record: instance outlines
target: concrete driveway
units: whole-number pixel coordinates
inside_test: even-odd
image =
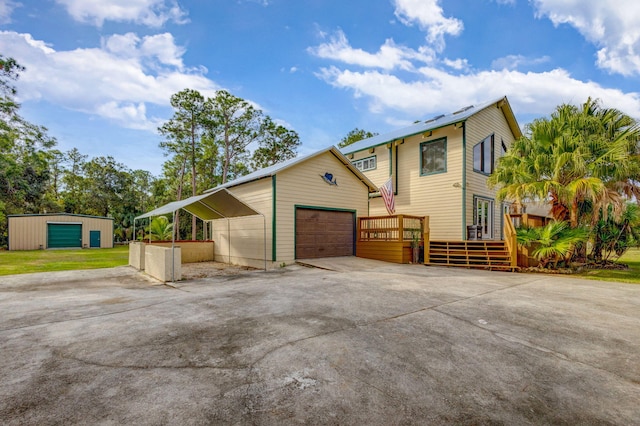
[[[128,268],[0,277],[0,418],[2,424],[375,424],[609,424],[640,425],[640,286],[537,275],[461,270],[370,262],[351,273],[295,266],[269,272],[256,272],[181,282],[175,288],[150,281]]]

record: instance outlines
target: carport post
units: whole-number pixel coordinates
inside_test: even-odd
[[[172,232],[172,255],[171,253],[172,261],[172,278],[171,283],[175,282],[174,276],[175,270],[175,232]],[[176,212],[174,209],[173,214],[173,222],[171,223],[175,224]]]

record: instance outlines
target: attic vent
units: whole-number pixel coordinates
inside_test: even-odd
[[[474,105],[470,105],[453,112],[454,116],[455,115],[466,111],[474,107],[472,106]]]
[[[425,121],[425,123],[428,123],[436,121],[446,116],[444,115],[446,114],[443,114],[436,116],[430,119]]]

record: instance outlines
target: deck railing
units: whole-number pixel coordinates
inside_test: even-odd
[[[357,231],[357,256],[399,263],[417,262],[419,251],[423,250],[425,260],[428,259],[429,225],[429,218],[409,215],[359,217]]]
[[[517,233],[514,229],[522,226],[535,227],[545,226],[552,219],[548,217],[534,214],[524,213],[508,213],[510,214],[505,214],[504,229],[505,240],[508,240],[508,232],[507,228],[509,227],[513,229],[513,234]],[[536,266],[539,262],[529,254],[532,249],[521,246],[518,246],[517,243],[513,243],[515,247],[516,259],[517,266],[522,267]]]
[[[395,215],[391,216],[360,217],[358,227],[359,230],[358,241],[398,241],[402,242],[407,241],[422,241],[423,237],[424,221],[424,217],[405,215]]]
[[[506,213],[504,220],[504,233],[505,243],[510,256],[510,261],[511,267],[516,268],[518,265],[518,249],[516,232],[513,220],[509,213]]]

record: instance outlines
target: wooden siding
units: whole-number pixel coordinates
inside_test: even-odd
[[[266,236],[267,240],[266,251],[267,264],[271,264],[272,195],[272,179],[270,177],[236,186],[228,189],[233,195],[264,215],[264,219],[260,216],[254,216],[215,220],[211,222],[212,238],[215,242],[214,247],[215,257],[218,261],[259,268],[264,268],[265,251],[264,236],[266,224]]]
[[[90,230],[99,230],[101,233],[101,243],[100,248],[113,248],[113,220],[104,218],[75,215],[52,215],[36,215],[14,216],[8,218],[9,229],[8,234],[9,239],[8,242],[10,250],[36,250],[41,248],[47,248],[47,223],[51,222],[64,223],[82,223],[82,247],[89,247],[90,243]]]
[[[434,130],[430,136],[417,135],[404,139],[404,143],[397,145],[397,179],[394,179],[394,186],[397,182],[395,201],[396,214],[403,214],[430,217],[431,237],[439,239],[460,239],[462,226],[462,189],[452,185],[462,183],[462,129],[457,129],[453,125],[440,129]],[[420,147],[421,143],[440,139],[447,137],[447,172],[421,176],[421,156]],[[368,172],[363,172],[376,186],[380,186],[388,179],[389,155],[378,157],[377,169],[388,171],[384,176]],[[370,215],[388,215],[381,197],[377,197],[370,200]],[[367,150],[354,154],[354,159],[366,155]],[[376,152],[387,149],[383,146],[376,148]],[[395,157],[392,162],[394,173],[396,170]]]
[[[357,241],[357,256],[370,259],[380,260],[388,262],[406,264],[412,262],[412,250],[410,241]]]
[[[285,263],[292,263],[295,258],[295,206],[301,206],[323,208],[327,209],[356,211],[356,216],[366,216],[368,212],[368,189],[347,167],[330,152],[326,152],[309,160],[281,171],[276,175],[276,224],[277,230],[276,251],[278,264]],[[333,174],[337,185],[330,185],[321,177],[327,172]]]
[[[366,176],[379,186],[380,184],[385,182],[390,177],[389,154],[390,149],[385,145],[381,145],[373,148],[374,153],[371,153],[369,149],[357,152],[353,154],[353,158],[349,158],[350,161],[353,161],[374,156],[376,156],[376,168],[362,173],[366,173]]]
[[[502,140],[508,148],[514,140],[513,134],[501,109],[496,106],[490,106],[470,117],[466,124],[467,170],[466,215],[466,225],[474,225],[474,197],[481,197],[493,200],[492,231],[492,239],[501,239],[503,215],[501,203],[496,198],[496,189],[490,189],[487,185],[487,175],[474,171],[473,156],[473,149],[475,145],[492,134],[494,135],[494,166],[497,165],[498,158],[503,154],[501,146]]]

